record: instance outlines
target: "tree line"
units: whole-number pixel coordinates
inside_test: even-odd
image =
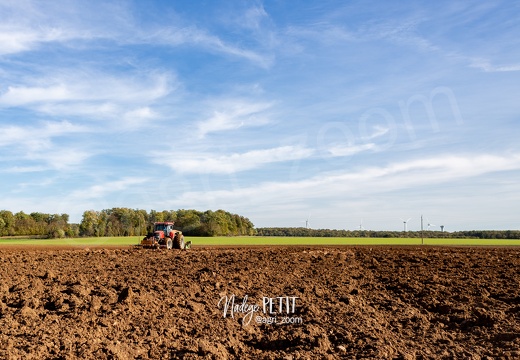
[[[256,232],[258,236],[278,236],[301,237],[350,237],[387,238],[461,238],[494,239],[520,239],[520,230],[477,230],[467,231],[447,232],[426,230],[422,231],[382,231],[358,230],[313,229],[300,227],[282,228],[284,227],[268,227],[266,228],[257,228]]]
[[[69,224],[69,214],[51,214],[36,212],[28,214],[21,211],[14,214],[10,211],[6,210],[0,210],[0,236],[33,236],[53,238],[74,237],[79,234],[79,225]]]
[[[153,222],[171,221],[175,223],[175,227],[187,235],[196,236],[221,236],[254,235],[255,231],[253,223],[248,218],[222,210],[213,211],[209,210],[203,212],[195,210],[170,210],[158,211],[152,210],[148,213],[146,210],[125,208],[113,208],[99,211],[91,210],[84,211],[80,224],[69,223],[69,214],[50,214],[35,212],[28,214],[21,211],[14,214],[7,210],[0,210],[0,236],[25,236],[47,238],[82,237],[122,236],[143,236],[153,231]]]
[[[97,237],[108,236],[143,236],[153,231],[153,222],[160,222],[171,221],[175,223],[175,227],[188,236],[228,236],[255,235],[254,225],[248,218],[222,210],[213,211],[209,210],[203,212],[195,210],[171,210],[157,211],[151,210],[149,214],[146,210],[123,208],[113,208],[100,211],[89,210],[84,212],[79,228],[80,235]]]
[[[10,210],[0,210],[0,236],[26,236],[47,238],[121,236],[143,236],[152,231],[154,222],[173,221],[176,228],[183,231],[187,236],[253,236],[331,237],[414,238],[467,238],[490,239],[520,239],[520,230],[477,230],[452,232],[430,231],[390,231],[311,229],[302,227],[292,228],[273,227],[255,228],[252,222],[245,217],[222,210],[212,211],[187,210],[183,209],[177,210],[150,211],[126,208],[113,208],[99,211],[89,210],[84,212],[80,224],[69,223],[69,214],[52,214],[36,212],[27,214],[22,211],[13,214]]]

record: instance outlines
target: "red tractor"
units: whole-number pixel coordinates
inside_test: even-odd
[[[172,249],[179,249],[184,250],[189,248],[192,242],[185,242],[182,232],[173,228],[174,222],[155,222],[154,225],[153,233],[149,233],[148,235],[144,237],[140,244],[140,247],[157,249],[161,248]]]

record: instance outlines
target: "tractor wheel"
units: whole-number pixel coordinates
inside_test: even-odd
[[[185,249],[185,245],[184,236],[180,234],[179,234],[175,236],[174,248],[183,250]]]
[[[173,245],[173,242],[171,238],[167,238],[166,241],[166,247],[168,250],[172,249]]]

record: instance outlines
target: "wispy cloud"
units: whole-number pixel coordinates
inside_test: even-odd
[[[237,153],[229,155],[216,156],[208,153],[195,153],[189,154],[175,153],[175,156],[166,156],[162,153],[157,153],[153,154],[156,163],[166,164],[175,171],[181,173],[227,174],[254,169],[268,164],[273,163],[303,159],[307,158],[314,154],[314,150],[298,146],[284,146],[275,148],[249,151],[244,153]],[[164,160],[170,158],[174,160]]]
[[[79,147],[74,145],[65,148],[56,144],[56,140],[65,138],[79,134],[91,132],[86,126],[74,124],[68,121],[45,121],[35,125],[19,126],[8,126],[0,127],[0,132],[3,136],[0,139],[0,148],[4,148],[4,152],[8,152],[12,159],[22,160],[17,165],[6,167],[5,171],[13,173],[32,172],[43,171],[51,169],[58,170],[64,170],[73,166],[79,165],[92,156],[92,151],[83,150]]]
[[[423,19],[410,15],[403,15],[403,18],[390,21],[386,20],[380,21],[374,20],[360,23],[354,26],[348,27],[342,24],[332,23],[328,22],[312,24],[304,27],[295,26],[289,27],[286,31],[286,35],[291,38],[321,43],[327,45],[333,45],[344,46],[349,43],[353,44],[365,42],[373,42],[379,40],[389,41],[401,45],[410,46],[423,51],[435,51],[440,49],[418,33],[417,28]]]
[[[411,46],[416,49],[429,52],[440,50],[439,46],[435,45],[431,41],[420,35],[417,29],[423,19],[414,18],[410,20],[399,19],[399,21],[385,22],[378,24],[367,24],[367,27],[360,30],[360,34],[368,40],[379,39],[385,39],[401,45]]]
[[[0,26],[0,55],[13,54],[30,50],[39,44],[45,42],[50,42],[64,39],[62,32],[55,29],[40,29],[39,31],[33,30],[2,29]]]
[[[257,30],[261,28],[261,23],[269,18],[268,14],[263,6],[259,5],[257,6],[252,6],[246,10],[244,16],[240,18],[237,24],[246,28]]]
[[[125,21],[120,21],[126,12],[125,7],[114,4],[103,4],[99,3],[91,5],[87,3],[67,4],[63,3],[23,1],[15,2],[9,1],[0,4],[0,55],[12,54],[36,50],[45,44],[56,43],[65,44],[74,40],[113,39],[123,35],[124,31],[117,31],[117,27],[125,27]]]
[[[114,127],[116,131],[127,130],[136,130],[148,125],[153,121],[161,118],[161,114],[153,109],[154,103],[170,94],[176,87],[175,77],[165,72],[137,72],[133,74],[112,74],[91,70],[74,71],[70,70],[61,70],[43,77],[28,78],[20,79],[20,84],[9,86],[4,92],[0,92],[0,108],[10,109],[21,108],[30,110],[40,114],[55,117],[81,118],[84,124],[104,120],[110,120],[112,124],[107,127]],[[48,131],[44,128],[42,133],[27,141],[34,143],[47,135]],[[17,133],[23,137],[21,128],[8,129],[8,139]],[[65,123],[59,125],[62,131],[69,131],[70,126]],[[0,140],[0,145],[7,140]]]
[[[471,59],[470,62],[470,66],[474,68],[480,69],[486,72],[515,72],[520,71],[520,63],[515,64],[503,65],[494,65],[489,61],[485,59]]]
[[[364,136],[364,140],[371,140],[382,136],[388,133],[391,129],[389,127],[377,125],[375,126],[373,126],[371,133],[368,134]]]
[[[15,166],[6,168],[0,170],[0,172],[9,173],[24,173],[39,172],[48,170],[48,166]]]
[[[137,73],[130,76],[126,74],[118,76],[86,69],[82,71],[69,69],[60,71],[40,78],[26,79],[24,84],[9,86],[5,92],[0,95],[0,106],[6,107],[23,106],[35,106],[38,110],[51,112],[53,108],[52,104],[67,102],[83,103],[88,104],[92,102],[120,104],[143,103],[154,101],[166,95],[172,90],[171,75],[167,73]]]
[[[219,54],[245,59],[262,67],[268,67],[272,62],[272,57],[248,48],[227,42],[220,37],[196,26],[182,23],[176,26],[161,24],[147,26],[137,23],[135,17],[130,14],[131,8],[120,3],[81,3],[76,6],[59,5],[53,3],[23,2],[16,4],[11,2],[7,5],[0,4],[0,20],[5,20],[0,27],[0,55],[35,50],[44,43],[60,43],[65,45],[74,41],[109,41],[117,44],[136,45],[166,45],[173,46],[188,45]],[[248,22],[252,22],[259,14],[248,14]],[[3,18],[1,13],[6,14]]]
[[[370,150],[376,149],[376,144],[372,143],[365,144],[346,146],[333,146],[328,148],[328,152],[335,157],[342,157],[351,156],[358,153]]]
[[[157,31],[148,33],[141,33],[141,39],[134,39],[134,41],[139,42],[146,40],[147,42],[151,41],[156,44],[160,44],[174,46],[178,46],[183,45],[197,47],[215,53],[233,56],[233,57],[242,58],[257,64],[262,67],[268,67],[272,62],[272,56],[264,54],[242,47],[228,43],[219,37],[211,34],[205,30],[192,26],[179,28],[173,27],[163,28]]]
[[[89,199],[94,199],[101,198],[108,195],[112,193],[125,191],[132,187],[136,185],[140,185],[148,181],[148,178],[138,177],[126,177],[119,180],[100,183],[83,189],[76,190],[70,194],[70,198],[76,199],[76,200],[80,199],[84,200]]]
[[[267,23],[269,16],[262,5],[258,5],[247,3],[247,7],[243,8],[238,4],[228,7],[231,12],[227,11],[224,16],[215,16],[221,24],[225,24],[235,36],[233,41],[227,36],[215,33],[207,29],[202,25],[187,24],[179,19],[179,24],[163,26],[158,31],[144,30],[143,37],[152,42],[173,46],[188,46],[226,57],[245,60],[259,67],[268,69],[274,63],[275,55],[272,46],[273,33]]]
[[[259,126],[267,124],[269,121],[267,117],[264,113],[272,106],[272,103],[254,103],[241,100],[225,100],[220,103],[214,111],[211,117],[198,123],[197,125],[199,137],[203,137],[210,133],[237,129],[243,127]]]
[[[86,151],[81,149],[77,149],[69,147],[65,148],[56,146],[53,149],[39,152],[34,152],[30,153],[25,156],[26,160],[35,161],[41,161],[47,163],[53,170],[64,170],[74,166],[77,166],[82,164],[94,154],[90,151]]]
[[[454,32],[460,33],[460,28],[482,23],[485,18],[484,29],[487,25],[499,29],[505,20],[501,16],[499,9],[505,12],[506,7],[490,3],[483,3],[476,6],[464,4],[458,4],[446,7],[434,15],[425,13],[421,11],[408,11],[400,12],[399,16],[389,20],[388,17],[370,19],[354,25],[346,25],[326,21],[308,25],[304,27],[300,26],[288,27],[285,34],[291,39],[296,39],[297,45],[293,44],[293,48],[299,48],[303,52],[302,44],[309,41],[325,45],[345,46],[347,44],[371,43],[377,41],[383,41],[406,47],[414,51],[429,53],[448,59],[455,60],[467,66],[487,72],[513,72],[520,71],[520,64],[514,61],[507,63],[497,64],[484,56],[479,57],[472,55],[477,51],[488,52],[498,58],[500,53],[510,55],[512,46],[511,41],[507,36],[507,32],[513,32],[515,27],[511,25],[494,46],[494,52],[490,53],[487,41],[477,42],[471,37],[472,43],[478,43],[478,47],[474,48],[463,46],[459,43],[457,47],[452,46],[454,41],[450,39]],[[486,36],[492,37],[497,30],[490,28],[485,30],[478,29],[478,31],[486,32]],[[427,30],[438,26],[442,21],[443,32],[432,32]],[[459,38],[459,42],[464,42],[465,35]]]
[[[447,155],[399,163],[395,163],[380,167],[369,167],[340,174],[330,174],[322,173],[318,176],[299,181],[287,182],[269,182],[250,187],[239,188],[232,190],[223,190],[203,192],[191,192],[181,195],[176,201],[180,203],[196,203],[206,207],[208,203],[229,204],[234,204],[238,201],[247,201],[254,199],[255,203],[267,204],[271,202],[302,201],[317,199],[324,201],[341,198],[343,199],[356,198],[362,195],[391,192],[427,185],[440,184],[500,171],[520,170],[520,154],[512,154],[508,156],[488,155],[484,154],[476,156],[457,156]]]
[[[0,132],[2,135],[0,138],[0,147],[13,146],[22,148],[26,148],[31,151],[39,151],[50,147],[51,145],[52,138],[60,137],[76,133],[86,132],[88,129],[81,125],[76,125],[68,121],[63,121],[55,122],[46,121],[36,126],[22,126],[10,125],[0,127]]]
[[[17,87],[9,86],[6,92],[0,96],[0,104],[7,107],[25,105],[42,102],[50,102],[72,100],[75,96],[63,83],[58,85],[53,85],[46,87],[31,87],[21,86]]]
[[[161,117],[156,112],[146,105],[145,107],[141,107],[134,110],[130,110],[123,115],[125,127],[128,129],[138,129],[145,126],[152,120]]]

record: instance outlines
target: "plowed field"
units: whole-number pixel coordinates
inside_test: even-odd
[[[520,359],[520,249],[511,248],[365,247],[352,248],[300,247],[257,248],[194,248],[188,251],[154,251],[127,249],[0,249],[0,358],[13,359],[166,359],[170,358],[265,359],[366,358],[374,359]]]

